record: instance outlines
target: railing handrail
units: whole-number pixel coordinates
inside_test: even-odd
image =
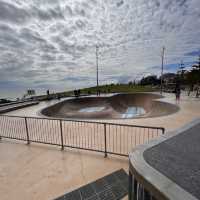
[[[143,144],[145,137],[147,141],[155,136],[159,136],[160,134],[164,134],[165,129],[163,127],[143,126],[139,125],[123,124],[94,121],[83,120],[69,119],[58,118],[36,117],[5,115],[0,114],[0,118],[2,118],[2,122],[8,125],[8,128],[1,129],[4,131],[11,130],[11,133],[14,129],[18,135],[22,130],[23,136],[18,136],[14,134],[4,134],[2,135],[0,130],[0,139],[4,137],[5,138],[15,139],[27,141],[27,145],[32,142],[55,145],[61,146],[62,151],[66,147],[99,152],[103,152],[105,157],[107,157],[107,154],[113,154],[123,156],[127,156],[130,149],[130,144],[135,146],[136,145]],[[45,128],[47,124],[51,129],[55,123],[56,130],[53,131],[53,135],[56,137],[49,137],[48,132],[42,138],[40,134],[44,132],[38,132],[42,127]],[[91,124],[92,129],[88,132],[93,134],[80,135],[76,136],[76,132],[81,133],[82,122],[84,124],[84,128],[90,127],[89,124]],[[24,130],[16,129],[19,127],[15,127],[17,119],[23,119],[18,122]],[[30,122],[36,123],[36,131],[33,127]],[[73,126],[66,131],[65,125]],[[103,133],[101,127],[98,134],[98,125],[103,128]],[[71,129],[71,128],[75,128],[75,136]],[[69,138],[74,138],[69,144],[68,141]],[[95,140],[95,134],[97,134],[97,140]],[[121,139],[125,133],[125,139]],[[38,129],[37,123],[40,124]],[[66,122],[72,122],[70,123],[64,123]],[[14,120],[9,119],[13,118]],[[139,127],[139,131],[137,130]],[[14,124],[11,123],[14,122]],[[127,137],[130,136],[130,138]]]
[[[165,128],[163,127],[148,126],[140,125],[129,124],[115,123],[105,122],[84,120],[74,119],[58,118],[39,117],[29,116],[20,116],[10,115],[0,114],[0,118],[2,116],[8,117],[19,118],[26,119],[24,118],[31,119],[39,119],[48,120],[65,121],[74,122],[87,123],[96,124],[100,124],[105,125],[103,124],[109,125],[129,127],[144,128],[155,129],[159,130],[158,129],[163,131],[163,133],[165,132]]]

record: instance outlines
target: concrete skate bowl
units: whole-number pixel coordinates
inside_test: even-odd
[[[83,119],[118,119],[155,117],[167,115],[177,112],[180,108],[178,106],[165,102],[157,100],[163,97],[157,94],[145,93],[133,93],[131,94],[119,94],[109,97],[86,97],[76,98],[68,100],[63,101],[52,106],[46,108],[41,111],[42,115],[50,117],[60,118]]]

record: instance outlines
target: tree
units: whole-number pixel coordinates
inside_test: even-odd
[[[159,82],[159,80],[158,80],[156,75],[149,75],[151,76],[143,77],[141,80],[141,85],[157,85]]]
[[[186,71],[186,76],[187,82],[189,85],[200,84],[200,57],[199,55],[199,59],[197,63],[198,64],[195,64],[193,65],[191,70],[187,72]]]
[[[196,95],[197,98],[199,95],[200,79],[200,55],[197,63],[193,65],[191,70],[186,72],[185,74],[186,76],[186,81],[189,86],[190,86],[190,90],[189,91],[188,96],[190,95],[190,91],[193,91],[194,85],[196,84],[198,85]]]
[[[194,64],[192,67],[192,72],[195,80],[197,84],[200,84],[200,55],[197,63],[198,64]]]

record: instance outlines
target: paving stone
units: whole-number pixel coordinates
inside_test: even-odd
[[[127,191],[119,184],[117,184],[111,187],[111,188],[113,195],[114,193],[115,199],[120,199],[126,195],[127,193]]]
[[[117,178],[121,181],[122,181],[128,178],[128,177],[126,173],[122,168],[121,170],[120,170],[115,173],[114,173]]]
[[[97,180],[71,192],[64,195],[56,199],[57,200],[118,200],[122,198],[127,195],[128,191],[128,183],[127,185],[128,176],[125,171],[121,169]]]
[[[102,199],[98,199],[100,198],[96,195],[95,195],[91,197],[86,200],[100,200]]]
[[[89,185],[84,186],[79,189],[80,191],[80,195],[81,193],[82,200],[88,199],[90,197],[95,195],[96,194],[95,191],[91,185],[92,184],[87,184]]]
[[[102,179],[99,179],[93,183],[92,184],[96,192],[97,193],[101,192],[108,188],[108,183],[103,179],[105,178],[100,178]]]
[[[76,191],[73,191],[65,195],[64,196],[64,200],[81,200],[81,196],[79,190],[74,190]]]
[[[109,189],[107,190],[106,190],[98,194],[100,199],[101,200],[116,200],[116,199],[111,190]]]
[[[104,176],[104,180],[109,184],[107,185],[112,185],[117,183],[119,181],[115,175],[113,174],[111,174],[105,177]]]

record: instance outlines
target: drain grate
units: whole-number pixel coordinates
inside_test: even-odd
[[[81,187],[82,188],[77,189],[62,196],[57,198],[56,200],[119,200],[126,196],[128,193],[128,176],[126,172],[122,169],[119,170],[114,172],[106,176],[86,185]]]

